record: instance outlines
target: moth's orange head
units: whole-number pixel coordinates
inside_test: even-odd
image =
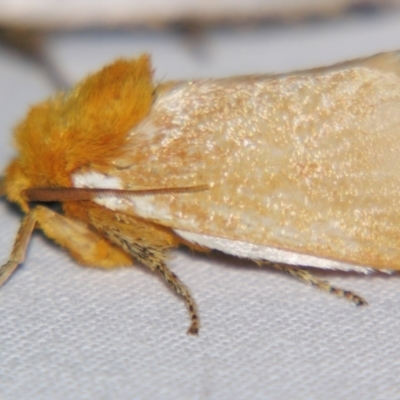
[[[125,151],[124,144],[126,136],[149,112],[153,99],[152,71],[149,57],[144,55],[136,59],[128,61],[121,59],[85,79],[68,92],[62,92],[50,99],[32,107],[27,116],[15,129],[15,144],[18,154],[6,170],[4,185],[5,193],[10,200],[19,204],[25,211],[29,208],[23,197],[23,191],[30,187],[71,186],[70,174],[81,167],[104,168]]]

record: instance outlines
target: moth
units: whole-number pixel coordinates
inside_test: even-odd
[[[396,271],[400,269],[400,52],[392,52],[321,68],[278,75],[261,75],[154,83],[148,54],[132,60],[120,59],[85,79],[74,87],[32,107],[14,133],[16,156],[5,171],[1,189],[8,200],[18,204],[25,214],[8,262],[0,268],[0,284],[4,283],[24,259],[33,229],[38,228],[47,236],[66,249],[79,264],[103,268],[129,266],[138,261],[160,275],[183,299],[188,309],[190,319],[189,334],[198,334],[199,322],[196,304],[189,290],[167,265],[166,257],[170,249],[183,245],[197,251],[217,250],[268,265],[361,305],[367,302],[354,293],[336,288],[312,275],[308,267],[367,273],[374,270]],[[60,202],[62,211],[58,213],[47,206],[46,202]]]

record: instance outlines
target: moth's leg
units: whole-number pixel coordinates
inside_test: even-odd
[[[133,257],[151,270],[160,274],[162,277],[177,294],[182,297],[188,310],[190,319],[190,325],[187,333],[197,335],[200,326],[196,303],[186,285],[170,270],[166,264],[166,254],[168,250],[176,245],[176,240],[169,231],[157,225],[141,219],[121,214],[113,213],[108,216],[105,211],[100,210],[100,216],[98,210],[91,210],[90,219],[96,229],[104,233],[109,239],[109,240],[122,248]]]
[[[285,273],[290,275],[308,284],[318,288],[322,290],[333,294],[339,297],[344,298],[353,302],[358,306],[366,305],[368,304],[365,299],[350,291],[344,290],[333,286],[327,281],[319,279],[313,275],[308,271],[304,269],[289,265],[277,263],[271,263],[267,262],[266,265]]]
[[[84,223],[59,214],[48,208],[41,206],[37,206],[32,212],[36,221],[47,237],[48,237],[69,251],[74,259],[83,265],[104,268],[114,268],[133,264],[133,259],[124,251],[111,243],[98,233],[91,229]]]
[[[5,264],[0,267],[0,286],[2,286],[12,274],[15,270],[19,264],[20,264],[24,261],[27,249],[31,238],[32,232],[35,227],[36,220],[32,212],[29,212],[24,218],[21,224],[13,246],[13,248],[9,260]]]
[[[165,249],[153,246],[149,243],[140,243],[136,241],[129,241],[119,235],[119,236],[110,238],[118,243],[135,258],[151,270],[160,274],[162,277],[177,294],[182,297],[189,312],[190,324],[187,334],[197,335],[200,326],[196,303],[187,287],[178,277],[175,273],[170,270],[166,264],[166,260]]]
[[[191,322],[187,333],[193,335],[197,335],[199,330],[200,325],[199,320],[196,302],[194,300],[189,290],[183,282],[179,279],[177,275],[168,268],[164,261],[157,261],[149,260],[151,261],[140,259],[141,262],[152,270],[158,272],[174,291],[183,298],[184,301],[189,313],[189,317]]]
[[[91,230],[88,226],[81,222],[64,216],[42,206],[38,206],[33,211],[36,221],[46,235],[68,250],[77,261],[82,264],[106,268],[132,264],[132,256],[154,271],[158,272],[165,280],[184,300],[189,311],[191,322],[188,333],[197,335],[199,327],[199,321],[196,304],[191,295],[189,290],[171,270],[165,265],[165,249],[143,243],[136,239],[124,235],[124,229],[119,230],[117,226],[133,228],[134,222],[141,223],[130,218],[131,226],[114,220],[112,224],[101,225],[100,230],[112,243],[105,239],[96,231]],[[106,211],[101,210],[104,216]],[[141,226],[136,226],[140,231]]]

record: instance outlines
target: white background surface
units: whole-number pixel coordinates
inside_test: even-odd
[[[79,267],[62,251],[38,233],[34,236],[27,260],[0,291],[0,399],[230,399],[400,399],[400,278],[378,275],[370,277],[332,273],[325,274],[334,284],[356,291],[369,301],[369,307],[357,308],[347,302],[308,287],[275,272],[254,267],[251,263],[217,254],[198,256],[184,250],[177,250],[171,255],[170,266],[191,289],[199,305],[202,325],[199,337],[187,337],[188,317],[182,302],[155,276],[140,266],[107,272]],[[152,53],[157,79],[169,79],[280,71],[318,66],[378,52],[400,48],[400,14],[392,13],[373,16],[349,16],[332,21],[322,21],[301,25],[285,25],[248,30],[209,30],[196,42],[172,32],[101,33],[97,32],[52,36],[47,43],[47,51],[71,83],[119,56],[132,56],[144,51]],[[0,163],[3,168],[12,156],[11,128],[24,114],[29,104],[49,95],[53,90],[42,71],[8,50],[0,49]],[[7,259],[21,216],[3,200],[0,204],[0,252],[2,261]]]

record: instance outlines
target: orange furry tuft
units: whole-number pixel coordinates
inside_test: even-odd
[[[84,166],[103,166],[109,164],[111,160],[123,153],[123,146],[128,132],[148,114],[153,98],[152,74],[149,57],[145,55],[135,60],[129,61],[121,59],[106,67],[99,72],[88,77],[68,92],[63,92],[31,109],[27,117],[16,129],[16,145],[19,155],[17,162],[11,169],[15,178],[19,170],[29,181],[29,186],[70,186],[70,176],[73,171]]]

